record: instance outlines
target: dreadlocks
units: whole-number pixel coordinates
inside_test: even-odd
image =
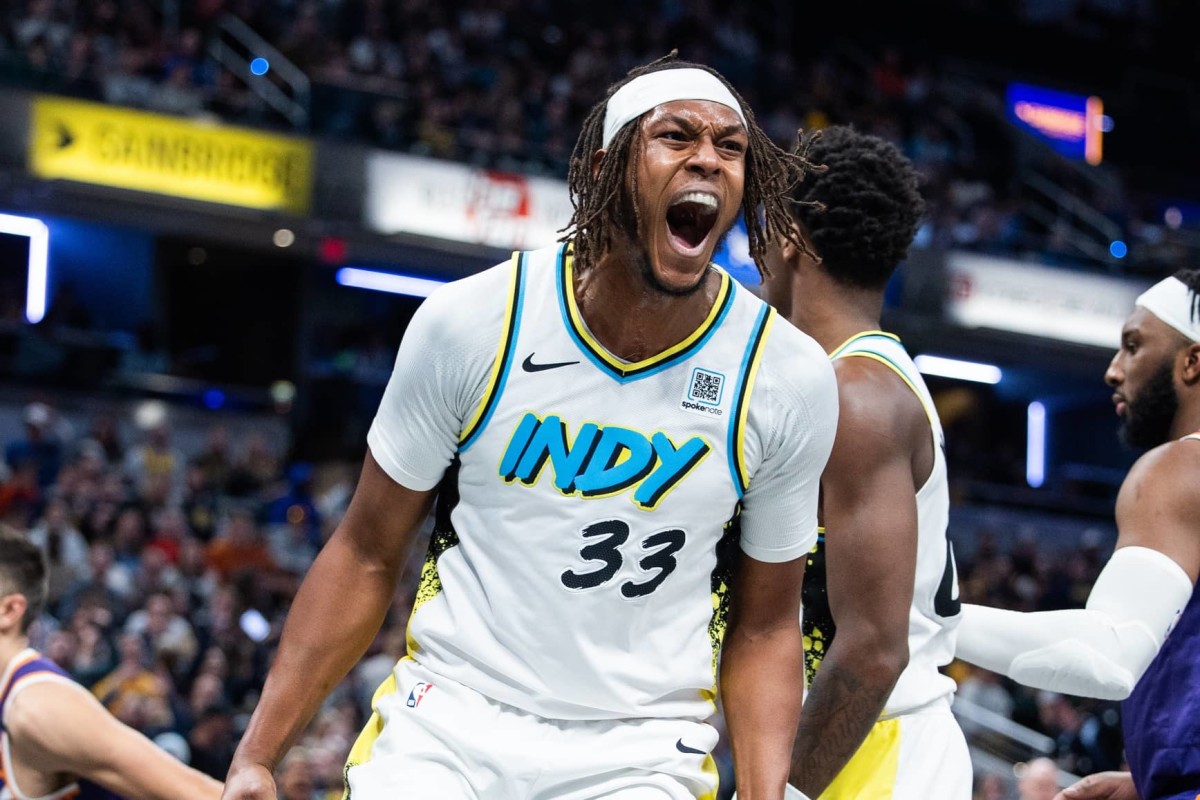
[[[1191,291],[1191,319],[1195,322],[1200,315],[1200,269],[1180,269],[1172,276],[1185,284]]]
[[[627,176],[635,173],[641,149],[632,147],[639,134],[638,120],[625,125],[612,139],[594,177],[592,163],[593,154],[601,148],[607,102],[618,89],[640,76],[661,70],[687,68],[704,70],[719,79],[736,98],[746,119],[749,142],[742,206],[749,242],[749,252],[763,275],[767,273],[764,256],[768,242],[775,237],[785,237],[806,252],[810,251],[791,223],[788,193],[814,167],[805,156],[807,142],[799,139],[795,152],[782,150],[758,126],[751,110],[737,91],[716,71],[706,66],[677,59],[677,50],[672,50],[669,54],[648,64],[631,69],[624,78],[610,86],[604,99],[594,105],[586,118],[570,159],[568,181],[574,212],[560,242],[573,238],[576,263],[584,267],[592,265],[601,254],[608,250],[617,231],[632,234],[629,220],[636,212],[624,191]],[[637,193],[636,181],[631,192]]]

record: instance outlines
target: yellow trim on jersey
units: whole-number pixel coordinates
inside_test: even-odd
[[[714,786],[714,791],[703,794],[696,800],[715,800],[719,796],[720,780],[719,769],[712,755],[710,753],[704,760],[701,766],[702,772],[712,777]]]
[[[716,297],[704,321],[685,339],[662,352],[637,362],[625,362],[613,356],[591,335],[580,314],[573,289],[573,253],[567,252],[564,257],[564,278],[562,295],[566,302],[570,322],[577,335],[594,355],[618,372],[627,375],[641,371],[663,362],[692,347],[707,334],[717,321],[725,307],[727,298],[732,289],[732,282],[728,273],[717,268],[722,280]]]
[[[374,744],[383,732],[383,720],[378,711],[379,702],[385,697],[398,691],[394,670],[377,688],[371,700],[372,715],[362,729],[351,748],[346,760],[343,773],[344,785],[342,800],[350,800],[348,774],[350,768],[367,763],[371,758]],[[401,660],[409,659],[405,655]]]
[[[830,354],[831,361],[851,357],[864,357],[872,359],[886,366],[896,373],[913,392],[922,406],[932,427],[936,431],[939,425],[935,410],[930,407],[923,394],[916,386],[904,370],[896,363],[881,354],[869,351],[856,351],[848,353],[842,352],[854,342],[867,337],[882,336],[893,340],[903,346],[898,336],[884,331],[873,330],[860,333],[852,336]]]
[[[769,337],[776,315],[772,308],[763,321],[760,334],[752,352],[737,402],[740,404],[736,420],[737,427],[732,454],[736,460],[737,476],[740,482],[739,495],[749,487],[750,479],[746,465],[745,450],[745,435],[751,396],[767,338]]]
[[[500,343],[494,360],[491,373],[477,408],[469,421],[464,427],[459,440],[461,446],[477,434],[481,427],[488,410],[492,405],[499,390],[506,366],[511,356],[520,300],[522,254],[518,251],[513,253],[511,261],[512,267],[503,328],[499,339]]]
[[[898,769],[901,738],[901,727],[899,718],[875,722],[863,743],[838,775],[817,800],[890,800],[893,796]]]
[[[828,356],[832,359],[837,358],[842,351],[851,344],[859,339],[874,336],[883,336],[892,339],[898,343],[902,342],[897,335],[881,330],[868,330],[853,335],[832,351]]]

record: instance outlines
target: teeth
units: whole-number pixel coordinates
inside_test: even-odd
[[[677,205],[685,203],[695,203],[703,206],[710,210],[717,210],[718,204],[716,198],[709,194],[697,191],[685,193],[672,204]]]

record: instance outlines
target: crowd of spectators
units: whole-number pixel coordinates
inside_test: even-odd
[[[354,464],[291,461],[289,445],[255,434],[235,436],[222,416],[181,445],[168,407],[151,400],[125,412],[106,406],[73,424],[51,398],[27,403],[20,411],[21,430],[0,429],[0,521],[26,535],[44,549],[50,566],[49,606],[32,630],[32,642],[93,692],[116,716],[154,738],[161,746],[213,776],[223,777],[240,733],[254,707],[295,589],[344,511],[354,486]],[[340,795],[344,756],[369,715],[371,695],[406,649],[405,628],[422,560],[418,544],[401,579],[390,614],[371,649],[329,699],[280,769],[281,795],[289,800],[318,800]],[[1104,537],[1086,538],[1081,548],[1054,548],[1035,536],[1017,537],[1015,545],[1002,545],[985,529],[953,532],[972,544],[958,561],[963,600],[1029,611],[1081,606],[1108,553]],[[1054,739],[1053,757],[1062,769],[1078,774],[1120,766],[1118,706],[1027,690],[995,675],[955,662],[949,671],[961,683],[958,695]],[[715,755],[732,791],[730,754],[722,747]],[[973,740],[986,747],[989,730],[967,726]]]
[[[225,422],[215,421],[199,446],[186,451],[177,443],[167,407],[150,402],[123,418],[108,410],[95,412],[85,426],[72,424],[53,401],[37,400],[21,409],[21,430],[0,430],[0,522],[23,533],[44,549],[50,569],[48,607],[31,629],[31,642],[93,692],[117,717],[147,734],[167,750],[214,777],[223,778],[239,734],[255,704],[294,591],[345,507],[351,488],[349,466],[287,462],[278,445],[255,433],[233,439]],[[405,648],[404,631],[416,573],[410,569],[397,593],[396,604],[375,645],[328,702],[280,770],[282,798],[300,800],[340,795],[343,762],[369,711],[370,696]]]
[[[27,0],[11,4],[0,29],[0,66],[26,86],[175,114],[212,114],[238,123],[293,125],[251,88],[254,81],[276,82],[279,69],[258,77],[220,65],[208,52],[226,16],[244,21],[309,78],[307,91],[279,81],[279,86],[308,109],[306,133],[517,172],[563,177],[582,118],[609,83],[631,67],[678,49],[682,57],[711,64],[739,87],[769,134],[786,147],[794,143],[797,129],[814,130],[831,123],[849,123],[897,142],[922,170],[931,212],[920,244],[980,249],[1057,263],[1168,273],[1187,255],[1180,236],[1151,199],[1123,189],[1121,182],[1096,183],[1047,156],[1042,168],[1067,192],[1108,217],[1137,257],[1121,263],[1079,250],[1066,215],[1051,220],[1024,212],[1034,201],[1013,177],[1028,167],[983,97],[948,91],[946,66],[914,43],[857,43],[834,35],[796,46],[797,10],[783,1],[750,6],[716,0],[594,3],[502,0],[474,0],[450,5],[429,0],[210,0],[184,4],[171,0]],[[1063,22],[1042,10],[1030,22],[1044,25]]]

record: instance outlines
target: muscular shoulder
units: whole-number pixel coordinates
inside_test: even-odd
[[[929,419],[918,396],[896,371],[873,359],[852,356],[835,360],[834,367],[838,387],[840,420],[839,438],[844,438],[848,432],[850,439],[870,438],[875,448],[882,442],[895,442],[897,447],[908,450],[918,446],[927,448],[929,439]]]
[[[1165,443],[1148,451],[1135,462],[1121,488],[1118,499],[1118,515],[1144,509],[1148,509],[1190,520],[1200,529],[1200,494],[1195,487],[1200,484],[1200,442],[1190,440],[1176,441]]]
[[[87,701],[86,690],[65,678],[55,675],[45,675],[10,696],[4,707],[4,726],[14,739],[39,741],[60,721],[65,722],[72,719],[71,712],[82,702]]]
[[[490,338],[493,345],[503,325],[511,295],[512,262],[506,261],[474,275],[445,284],[429,295],[417,310],[409,327],[419,333],[428,345],[439,349],[452,349]]]
[[[754,392],[768,402],[794,405],[812,424],[833,424],[836,420],[838,401],[838,389],[833,367],[827,355],[817,342],[781,316],[777,314],[764,347]]]

